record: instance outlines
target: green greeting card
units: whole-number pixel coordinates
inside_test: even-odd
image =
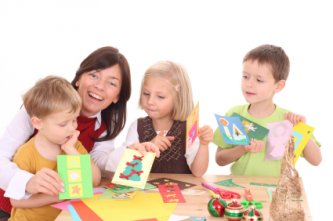
[[[59,193],[59,199],[68,199],[85,198],[89,198],[93,197],[92,173],[91,166],[91,160],[89,154],[80,154],[76,155],[57,155],[57,161],[58,173],[64,183],[64,192]]]
[[[264,139],[267,135],[269,131],[268,129],[246,118],[236,113],[234,113],[230,116],[237,117],[239,117],[244,128],[250,140],[253,139],[260,140]]]

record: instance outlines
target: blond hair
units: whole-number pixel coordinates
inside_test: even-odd
[[[181,65],[170,61],[159,61],[148,68],[143,78],[141,86],[140,98],[139,105],[142,109],[141,101],[143,92],[144,85],[147,79],[153,77],[160,77],[164,78],[168,82],[172,89],[173,93],[174,100],[174,104],[171,116],[175,120],[185,121],[187,117],[190,113],[194,107],[192,94],[192,90],[190,80],[186,71]]]
[[[23,102],[26,109],[30,117],[35,116],[39,118],[42,118],[50,114],[68,109],[72,112],[74,112],[81,108],[82,103],[81,98],[77,91],[73,87],[66,79],[56,76],[48,76],[38,81],[32,88],[31,87],[23,97]]]

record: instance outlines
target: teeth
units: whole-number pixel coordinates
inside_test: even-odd
[[[100,96],[96,94],[90,92],[89,95],[92,97],[101,101],[103,100],[103,97]]]

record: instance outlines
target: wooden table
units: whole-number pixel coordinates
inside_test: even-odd
[[[271,184],[275,184],[278,182],[278,178],[272,177],[259,177],[237,176],[210,175],[206,175],[201,178],[197,178],[191,175],[179,174],[150,174],[149,179],[162,178],[169,178],[191,183],[198,185],[193,187],[190,189],[199,190],[205,190],[201,195],[190,195],[184,194],[185,199],[187,203],[179,203],[176,207],[173,213],[177,215],[191,216],[206,217],[206,220],[227,220],[224,218],[222,219],[218,217],[212,217],[209,213],[207,209],[207,204],[211,197],[207,190],[200,185],[204,181],[211,183],[223,180],[232,179],[234,183],[245,187],[250,188],[252,194],[255,200],[258,201],[263,202],[264,207],[260,210],[264,216],[264,220],[268,220],[269,214],[269,209],[270,203],[268,194],[266,186],[250,185],[250,182],[258,183]],[[303,199],[302,203],[305,211],[305,220],[310,221],[311,217],[304,189],[302,184],[303,192]],[[66,211],[62,211],[58,217],[57,217],[56,221],[68,221],[72,220],[70,214]],[[244,189],[239,187],[227,187],[221,186],[221,188],[231,190],[237,192],[243,196]]]

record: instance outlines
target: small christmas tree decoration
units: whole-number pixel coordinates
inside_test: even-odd
[[[237,200],[233,199],[233,201],[227,205],[227,208],[225,208],[225,217],[226,217],[228,221],[240,221],[242,218],[244,210],[244,208]]]
[[[274,221],[283,221],[287,220],[298,221],[303,221],[305,218],[304,210],[301,203],[302,192],[299,175],[294,165],[294,144],[291,138],[288,144],[287,144],[284,156],[282,160],[281,169],[281,174],[275,191],[273,194],[272,202],[270,206],[270,214]]]
[[[243,213],[243,219],[241,220],[248,221],[261,221],[263,220],[263,216],[261,212],[254,207],[256,206],[251,206],[250,208]]]
[[[227,207],[227,203],[219,197],[217,198],[212,198],[209,202],[207,207],[210,214],[215,217],[222,217],[224,216],[225,208]]]

